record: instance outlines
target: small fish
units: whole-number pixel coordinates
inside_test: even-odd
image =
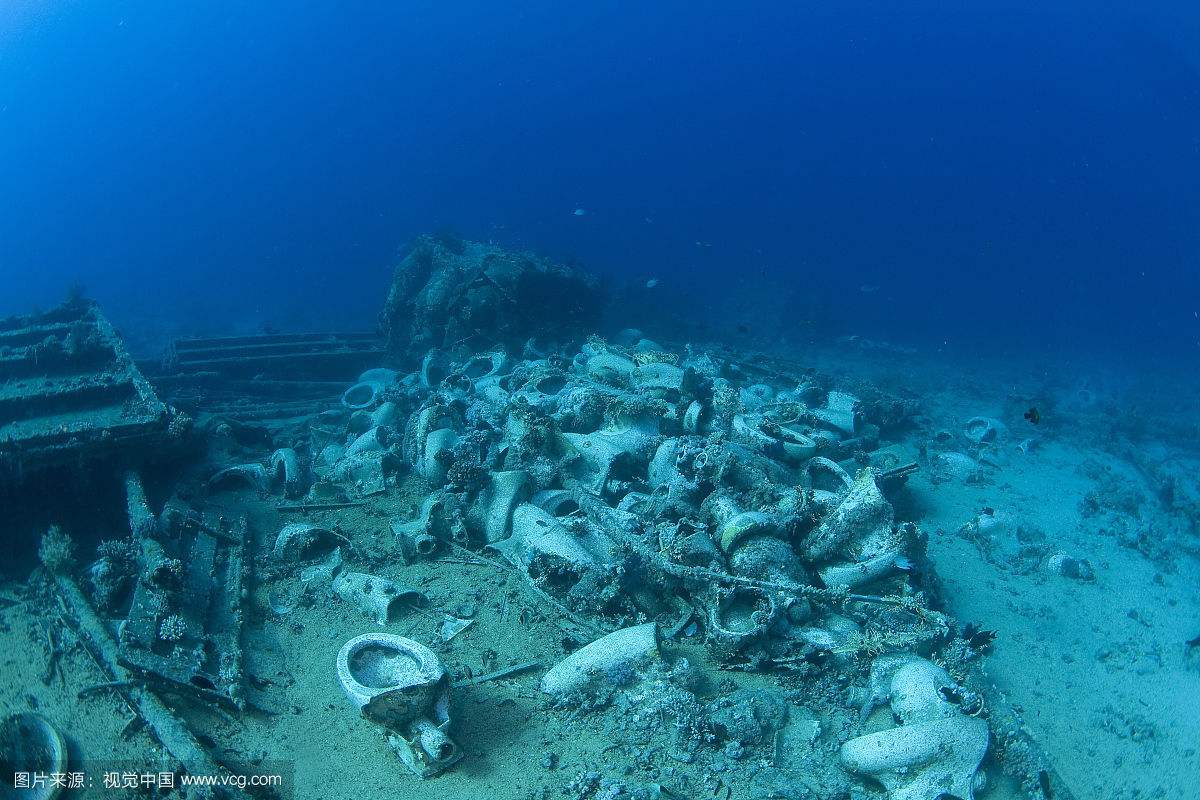
[[[648,289],[653,289],[659,284],[659,280],[656,278],[652,278],[646,281],[645,288]]]
[[[696,246],[706,248],[711,248],[712,244],[708,242],[696,241]]]
[[[737,324],[737,332],[744,335],[749,333],[749,327],[745,324]]]
[[[1039,424],[1041,419],[1040,413],[1036,407],[1031,407],[1023,415],[1026,420],[1035,425]]]
[[[866,294],[870,294],[875,293],[879,291],[881,287],[879,285],[871,284],[864,284],[859,287],[859,292]]]
[[[580,207],[573,210],[573,215],[579,217],[584,216],[588,213],[586,209]]]
[[[979,652],[986,652],[990,650],[997,637],[997,632],[992,630],[985,630],[979,623],[968,623],[962,630],[961,636],[971,648]]]

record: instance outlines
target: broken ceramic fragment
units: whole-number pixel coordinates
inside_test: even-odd
[[[999,420],[991,417],[977,416],[968,419],[964,425],[963,434],[967,439],[976,444],[981,444],[1002,441],[1007,435],[1007,426]]]
[[[357,607],[381,625],[386,625],[402,612],[421,605],[425,602],[425,595],[416,589],[401,586],[390,580],[373,575],[357,572],[342,572],[333,582],[333,592],[344,601]]]
[[[948,796],[970,800],[982,784],[982,776],[977,771],[988,748],[989,738],[988,725],[984,719],[966,714],[953,700],[966,694],[943,669],[922,658],[904,655],[878,657],[872,666],[866,709],[877,703],[888,702],[900,726],[851,739],[842,745],[840,754],[843,765],[851,772],[873,778],[887,789],[889,800],[935,800]]]
[[[543,677],[540,690],[560,700],[606,683],[620,685],[634,672],[658,655],[656,623],[646,623],[612,632],[579,649],[553,667]]]
[[[213,490],[236,487],[240,485],[248,487],[265,494],[270,491],[272,483],[272,475],[263,464],[252,463],[231,466],[217,472],[208,481],[209,488]]]
[[[298,455],[293,448],[281,448],[274,451],[270,459],[270,467],[273,484],[283,488],[285,497],[292,499],[301,497],[306,492],[304,473],[300,464]]]
[[[339,538],[331,530],[307,523],[293,523],[283,527],[277,535],[272,554],[276,560],[283,562],[303,561],[321,557],[338,546]]]
[[[443,620],[438,629],[438,634],[440,639],[445,642],[449,642],[472,625],[475,621],[472,619],[463,619],[451,616],[446,616]]]

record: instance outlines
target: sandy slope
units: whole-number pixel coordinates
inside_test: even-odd
[[[935,484],[925,469],[908,484],[910,511],[930,535],[930,553],[943,582],[950,611],[961,620],[977,622],[1000,634],[985,667],[994,682],[1023,713],[1023,721],[1049,754],[1078,799],[1123,800],[1140,797],[1195,798],[1200,779],[1200,660],[1184,644],[1200,632],[1200,562],[1185,552],[1172,552],[1154,561],[1104,530],[1106,520],[1081,513],[1084,497],[1094,491],[1102,503],[1117,485],[1147,499],[1130,523],[1158,536],[1165,526],[1144,475],[1112,451],[1125,452],[1120,443],[1083,427],[1096,422],[1085,415],[1056,420],[1057,426],[1035,428],[1005,408],[1009,397],[1036,396],[1045,382],[1045,372],[1018,364],[980,363],[964,368],[914,357],[902,362],[905,386],[926,402],[929,427],[958,431],[966,419],[979,414],[999,416],[1010,428],[1007,465],[985,471],[981,484],[956,480]],[[1028,563],[1016,566],[1004,558],[1013,552],[1003,544],[989,555],[957,532],[986,507],[1008,516],[1011,523],[1045,533],[1040,547],[1088,560],[1096,572],[1093,583],[1064,577]],[[896,362],[849,364],[842,358],[841,369],[895,381]],[[1171,441],[1138,446],[1157,451],[1197,450],[1200,441]],[[1016,452],[1012,443],[1028,435],[1040,436],[1042,444],[1026,457]],[[914,454],[923,433],[914,433],[906,443]]]

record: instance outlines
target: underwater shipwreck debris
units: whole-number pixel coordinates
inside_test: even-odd
[[[296,451],[291,448],[281,448],[275,450],[270,456],[266,465],[259,463],[239,464],[220,469],[209,478],[208,487],[213,491],[236,488],[244,486],[266,495],[276,489],[281,490],[287,499],[296,499],[303,496],[307,486],[307,476]]]
[[[189,375],[205,374],[218,376],[223,379],[268,378],[298,381],[326,378],[338,379],[380,362],[384,354],[381,341],[375,333],[366,332],[281,334],[208,338],[178,339],[171,344],[164,367],[166,374]]]
[[[906,443],[880,441],[913,415],[914,405],[783,361],[658,344],[633,331],[610,343],[591,335],[587,307],[567,309],[546,338],[524,280],[575,280],[566,272],[486,246],[431,240],[418,246],[397,272],[384,321],[393,368],[348,372],[323,409],[273,427],[263,440],[227,446],[223,464],[250,459],[211,485],[241,482],[288,497],[287,512],[362,506],[337,524],[321,516],[280,529],[268,571],[268,606],[276,616],[338,599],[363,614],[364,627],[389,623],[406,607],[429,618],[426,642],[437,650],[467,653],[497,631],[474,626],[475,610],[422,611],[421,587],[447,563],[485,564],[506,582],[499,616],[550,635],[555,654],[496,671],[497,654],[459,666],[465,687],[555,663],[540,679],[548,713],[588,713],[632,741],[641,703],[652,709],[643,722],[671,730],[670,757],[681,764],[729,763],[726,788],[741,777],[737,763],[798,763],[784,726],[793,696],[735,691],[745,671],[765,685],[778,676],[846,685],[873,664],[929,665],[947,654],[974,665],[989,632],[957,628],[929,606],[922,534],[892,511],[900,487],[919,467]],[[906,710],[906,690],[876,680],[873,702],[890,703],[905,724],[844,742],[844,770],[827,757],[850,731],[852,713],[837,703],[828,726],[803,719],[804,758],[816,761],[817,740],[825,753],[819,794],[854,793],[855,781],[880,779],[897,800],[917,800],[931,786],[969,793],[989,730],[973,697],[946,678],[928,716]],[[462,757],[450,729],[447,671],[427,645],[381,632],[349,640],[338,657],[337,673],[344,691],[415,773],[430,778]],[[949,431],[918,462],[928,469],[951,453],[943,472],[968,477],[980,471],[979,449],[1001,435],[986,419],[981,433]],[[659,642],[706,650],[694,675],[674,654],[659,658]],[[708,669],[721,670],[717,697],[698,702],[693,690]],[[185,616],[156,619],[158,639],[189,635]],[[353,532],[363,552],[354,553],[338,524],[366,526]],[[382,563],[398,556],[422,582]],[[379,519],[387,519],[393,536],[374,541]],[[308,627],[301,614],[271,624]],[[739,715],[762,710],[749,726]],[[470,604],[487,602],[479,588]]]
[[[66,572],[54,572],[54,579],[65,608],[68,623],[75,631],[83,645],[126,703],[147,726],[161,745],[189,775],[229,775],[205,750],[190,731],[150,688],[142,685],[138,675],[126,666],[119,655],[118,646],[73,579]]]
[[[264,494],[269,492],[272,485],[271,474],[267,467],[261,464],[240,464],[221,469],[210,478],[208,484],[209,488],[215,490],[240,486],[245,486]]]
[[[950,638],[950,625],[910,592],[909,558],[919,557],[919,533],[911,525],[897,525],[887,496],[918,468],[903,452],[880,454],[878,429],[863,420],[859,400],[846,392],[828,392],[752,373],[760,386],[750,391],[710,354],[666,354],[659,345],[636,340],[629,348],[590,339],[575,352],[522,350],[522,359],[488,348],[496,344],[483,338],[481,351],[474,354],[464,346],[428,351],[408,375],[382,376],[389,387],[381,400],[375,387],[355,389],[349,404],[313,420],[311,450],[321,483],[355,489],[353,474],[337,468],[349,454],[403,462],[430,487],[414,519],[392,519],[391,527],[405,562],[435,557],[439,550],[514,570],[570,641],[589,642],[543,676],[542,687],[558,704],[609,684],[618,690],[663,667],[654,667],[659,624],[664,636],[704,642],[721,667],[733,670],[849,670],[882,653],[928,653]],[[376,592],[377,577],[338,578],[340,592],[379,622],[388,618],[392,592]],[[396,750],[419,775],[442,769],[413,730],[392,735]],[[431,635],[446,642],[471,624],[470,619],[442,617]],[[479,555],[484,547],[497,551],[509,567]]]
[[[464,619],[450,615],[446,615],[439,626],[437,632],[440,639],[444,642],[449,642],[469,628],[474,624],[475,619]]]
[[[392,621],[399,611],[418,608],[426,602],[426,596],[418,589],[400,586],[393,581],[377,576],[358,572],[342,571],[333,582],[333,592],[344,601],[356,607],[382,626]]]
[[[311,480],[305,500],[310,504],[359,500],[382,493],[392,484],[400,463],[395,451],[402,440],[403,418],[397,401],[388,400],[372,406],[373,401],[364,401],[364,407],[352,411],[345,408],[330,409],[310,420],[308,427]],[[355,386],[370,385],[382,386],[383,393],[400,392],[391,370],[371,369],[361,374]]]
[[[1003,441],[1008,435],[1008,428],[999,420],[991,417],[977,416],[967,420],[963,428],[963,437],[976,444],[982,444]]]
[[[885,446],[861,386],[833,391],[793,364],[739,365],[736,356],[653,343],[639,333],[612,343],[562,332],[562,342],[496,342],[489,323],[408,363],[410,372],[368,368],[354,380],[308,382],[329,406],[278,426],[214,420],[239,434],[220,464],[251,460],[214,474],[210,489],[244,485],[277,497],[250,498],[252,508],[296,512],[362,508],[282,527],[268,564],[267,608],[281,632],[316,627],[303,610],[339,599],[382,626],[410,606],[431,619],[425,641],[441,652],[473,656],[454,686],[469,686],[551,667],[503,690],[529,692],[539,678],[544,713],[592,714],[588,723],[618,732],[622,758],[650,757],[661,743],[634,735],[625,710],[674,698],[666,684],[696,687],[671,671],[678,652],[705,651],[694,681],[714,678],[700,723],[655,706],[649,723],[682,731],[665,754],[679,764],[721,764],[717,795],[759,773],[785,770],[798,740],[808,760],[825,759],[836,780],[815,779],[811,794],[856,796],[879,780],[895,800],[915,800],[975,790],[980,740],[1001,740],[995,699],[966,679],[996,635],[969,624],[959,632],[930,606],[918,531],[902,519],[900,485],[919,468],[906,442]],[[159,690],[242,706],[240,632],[246,532],[244,519],[223,520],[189,507],[205,495],[186,483],[157,519],[135,472],[125,483],[132,537],[99,551],[90,605],[106,617],[134,601],[118,643],[98,620],[82,638],[112,679],[98,685],[127,700],[189,772],[221,770],[155,693]],[[428,647],[404,638],[372,634],[347,642],[336,669],[344,690],[416,775],[430,778],[463,756],[452,734],[444,667]],[[470,599],[472,610],[420,611],[427,599],[392,562],[398,551],[426,587],[455,573],[435,560],[487,565]],[[842,743],[853,727],[829,686],[843,687],[872,665],[872,705],[888,703],[904,724]],[[931,443],[943,475],[971,479],[986,462],[979,449],[1003,436],[985,419]],[[474,656],[493,635],[487,592],[495,587],[500,624],[538,640],[538,659],[494,670],[533,653]],[[1091,566],[1042,545],[1030,566],[1083,581]],[[787,713],[818,702],[839,707],[795,739],[785,729]],[[1001,515],[987,511],[960,533],[998,554]],[[1067,798],[1043,759],[1029,758],[1035,778]],[[73,628],[88,610],[81,594],[68,602]],[[1003,731],[1007,757],[1025,732],[1015,725]],[[129,540],[138,545],[131,570],[116,559]],[[746,682],[787,686],[793,693],[734,688]],[[393,537],[377,538],[379,520],[390,520]],[[964,683],[931,672],[935,659]],[[840,744],[846,774],[828,758]],[[810,699],[799,696],[813,688],[830,691]],[[1030,544],[1006,529],[1012,546]]]
[[[26,712],[9,715],[0,721],[0,767],[5,785],[0,784],[0,796],[21,800],[52,800],[61,795],[64,787],[61,783],[49,780],[48,775],[66,775],[68,756],[67,745],[61,733],[44,717],[35,713]],[[38,786],[31,784],[25,787],[12,787],[9,783],[17,773],[46,776]]]
[[[988,749],[989,733],[986,720],[968,714],[961,704],[953,702],[965,693],[943,669],[924,659],[913,656],[884,656],[874,660],[863,706],[864,718],[874,704],[887,702],[899,723],[897,727],[851,739],[842,745],[840,755],[843,764],[852,772],[874,778],[888,790],[889,800],[935,800],[945,795],[970,800],[983,783],[982,773],[976,773]]]
[[[1049,554],[1042,562],[1042,569],[1047,573],[1060,576],[1087,583],[1095,582],[1095,570],[1087,559],[1073,557],[1062,551],[1056,551]]]
[[[536,669],[540,669],[544,666],[541,661],[527,661],[480,675],[475,675],[464,680],[455,680],[455,686],[472,686],[493,681],[511,678]]]
[[[884,490],[893,490],[918,468],[901,453],[878,455],[878,432],[861,420],[858,401],[850,394],[787,387],[774,377],[748,394],[753,410],[737,400],[740,387],[709,354],[656,355],[646,364],[672,367],[644,370],[638,360],[662,349],[620,348],[592,338],[575,353],[511,357],[430,351],[398,385],[412,387],[413,410],[399,439],[375,440],[369,451],[399,451],[414,473],[433,486],[414,519],[391,522],[405,559],[429,558],[442,546],[471,558],[485,546],[500,553],[538,598],[545,602],[570,640],[588,643],[545,674],[541,687],[557,700],[586,696],[591,687],[623,686],[654,669],[658,627],[653,621],[629,628],[630,620],[660,619],[665,637],[685,635],[707,645],[721,667],[734,670],[853,669],[867,657],[932,651],[951,638],[947,620],[907,593],[909,559],[918,556],[920,533],[911,525],[897,525]],[[605,644],[627,638],[637,643],[628,649]],[[882,594],[855,594],[872,585]]]
[[[275,450],[270,457],[269,465],[273,484],[282,486],[286,498],[295,499],[302,496],[306,490],[306,477],[300,462],[299,457],[295,450],[289,447]]]
[[[492,354],[474,371],[434,350],[423,358],[421,371],[400,380],[403,385],[429,385],[428,396],[409,419],[403,447],[406,462],[438,488],[428,496],[416,520],[392,524],[410,561],[443,540],[455,547],[487,545],[503,554],[536,593],[572,621],[602,631],[614,629],[605,614],[637,612],[673,618],[678,613],[668,591],[662,601],[643,591],[636,599],[612,584],[613,572],[627,567],[622,551],[636,551],[643,580],[692,597],[716,649],[741,661],[757,642],[784,659],[783,651],[809,648],[802,635],[789,642],[783,617],[799,618],[797,600],[825,596],[809,576],[814,566],[844,587],[881,581],[907,566],[904,536],[897,534],[877,480],[893,487],[916,468],[892,462],[892,473],[862,470],[860,495],[870,487],[870,498],[856,500],[855,481],[840,464],[816,454],[847,440],[869,449],[873,440],[856,436],[857,399],[844,392],[787,393],[766,386],[753,396],[767,399],[786,394],[793,419],[809,394],[816,410],[842,414],[824,428],[777,423],[774,409],[739,413],[726,398],[737,398],[708,354],[681,359],[641,340],[629,353],[592,338],[574,358],[561,357],[567,371],[552,371],[549,359],[506,360]],[[643,532],[661,525],[697,531],[691,541],[709,540],[708,555],[687,557],[718,571],[691,579],[685,566],[644,551]],[[808,533],[803,565],[791,551],[803,531]],[[664,552],[683,553],[663,528],[659,536]],[[437,352],[441,383],[424,375]],[[510,373],[493,382],[499,362]],[[713,574],[726,588],[711,592]]]
[[[812,561],[821,561],[846,548],[852,537],[868,540],[871,546],[879,547],[890,538],[893,521],[892,508],[879,490],[875,476],[870,469],[862,469],[846,493],[811,535],[805,538],[802,547],[803,554]]]
[[[384,351],[382,339],[373,332],[307,333],[175,340],[170,346],[165,359],[155,363],[143,362],[142,366],[151,382],[168,402],[195,415],[217,415],[226,424],[252,423],[284,424],[316,413],[336,401],[345,388],[344,377],[380,361]]]
[[[879,473],[877,480],[882,491],[886,494],[894,491],[904,484],[910,476],[919,471],[920,467],[918,462],[912,461],[890,468]]]
[[[858,412],[859,399],[845,392],[831,391],[826,395],[825,405],[811,409],[810,414],[820,423],[832,429],[848,436],[854,436],[858,420]]]
[[[46,468],[76,469],[91,462],[112,459],[132,467],[170,452],[169,444],[178,441],[188,422],[167,407],[132,361],[123,341],[94,302],[78,299],[43,314],[0,319],[0,489]]]
[[[936,454],[932,460],[932,480],[936,483],[955,481],[969,482],[977,479],[983,470],[980,463],[966,454],[955,451],[948,451]]]
[[[427,558],[435,555],[439,547],[439,539],[431,525],[430,519],[433,504],[427,501],[420,518],[409,522],[394,520],[391,524],[391,529],[400,545],[400,551],[406,563],[410,564],[420,558]],[[432,499],[436,502],[436,496],[430,495]]]
[[[462,751],[446,732],[450,725],[449,706],[450,677],[433,651],[416,641],[392,634],[368,633],[348,640],[338,653],[336,664],[337,677],[346,696],[365,718],[384,728],[388,743],[413,773],[423,778],[433,777],[462,759]]]
[[[584,646],[550,669],[543,677],[540,685],[541,691],[561,701],[588,689],[596,682],[619,685],[627,681],[621,676],[633,676],[658,654],[658,640],[655,622],[612,632]]]
[[[580,270],[530,254],[516,253],[490,245],[442,237],[422,236],[414,242],[408,255],[397,267],[381,319],[391,356],[402,359],[419,359],[432,347],[453,351],[468,343],[478,352],[480,343],[505,345],[512,352],[518,352],[531,337],[563,341],[584,335],[596,327],[604,301],[597,280]]]
[[[281,562],[293,562],[310,559],[323,555],[336,548],[343,538],[330,529],[307,523],[291,523],[283,527],[277,535],[272,552],[274,559]]]
[[[351,411],[374,411],[382,404],[386,384],[380,380],[361,380],[349,388],[342,394],[341,402],[344,407]]]
[[[140,568],[129,613],[120,631],[119,654],[122,664],[149,680],[161,682],[183,692],[239,708],[244,705],[241,637],[243,592],[247,566],[245,558],[246,522],[244,518],[227,519],[214,515],[195,516],[172,512],[170,505],[163,513],[156,534],[142,534]]]

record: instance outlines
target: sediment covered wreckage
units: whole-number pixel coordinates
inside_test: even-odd
[[[465,757],[454,735],[451,695],[484,681],[540,668],[546,714],[621,714],[632,702],[655,713],[624,716],[614,735],[659,741],[685,791],[709,791],[714,760],[726,764],[725,782],[832,797],[854,786],[874,786],[892,800],[968,799],[982,784],[985,757],[1016,775],[1031,798],[1051,795],[1057,778],[1019,727],[1001,716],[973,670],[982,641],[930,606],[932,583],[919,528],[896,519],[889,497],[917,467],[886,445],[886,434],[916,410],[910,402],[875,392],[852,393],[788,362],[659,344],[631,329],[605,339],[594,334],[604,302],[596,283],[577,270],[480,244],[424,237],[400,266],[382,318],[389,361],[361,373],[327,409],[296,419],[255,424],[267,434],[235,450],[228,417],[198,418],[213,461],[204,492],[247,489],[287,510],[320,511],[363,505],[409,481],[425,486],[416,516],[390,520],[397,553],[409,564],[454,554],[516,572],[530,596],[555,619],[571,652],[557,665],[526,663],[456,683],[427,644],[383,631],[347,639],[334,671],[351,706],[374,725],[412,773],[431,778]],[[56,578],[82,617],[127,615],[120,641],[108,647],[114,681],[139,675],[155,687],[236,709],[244,705],[239,608],[251,572],[270,584],[271,610],[286,614],[298,592],[339,598],[385,625],[396,608],[422,603],[420,590],[372,573],[352,530],[305,521],[286,525],[255,553],[243,521],[212,516],[199,493],[170,499],[156,515],[132,472],[125,482],[134,548],[104,552],[90,569],[91,603],[68,569]],[[791,696],[806,685],[841,709],[842,730],[810,732],[807,776],[750,767],[747,752],[776,765]],[[702,696],[685,648],[698,648],[725,675],[774,675],[780,691],[739,686]],[[638,796],[672,796],[665,787],[634,772],[610,778],[582,774],[566,791],[588,798],[603,790]],[[189,770],[204,751],[186,738],[175,752],[169,720],[162,741]],[[447,615],[439,635],[447,642],[473,622]],[[885,705],[895,724],[864,724]],[[259,460],[231,462],[233,451],[258,451]],[[207,602],[179,607],[199,592]]]
[[[164,508],[161,523],[149,509],[137,470],[178,459],[190,431],[191,419],[162,403],[125,348],[120,337],[94,303],[76,298],[50,312],[0,320],[0,497],[10,511],[28,494],[63,504],[98,472],[118,476],[111,482],[125,487],[131,538],[102,546],[84,581],[73,573],[74,554],[70,536],[54,525],[43,538],[40,553],[60,597],[64,619],[128,705],[188,772],[218,775],[220,768],[157,694],[139,684],[168,684],[210,700],[220,697],[236,707],[239,698],[241,602],[244,575],[241,530],[221,532],[220,548],[212,530],[188,526],[191,512]],[[43,749],[14,747],[12,740],[0,741],[5,753],[33,757],[42,752],[67,749],[59,732],[34,713],[9,718],[6,725],[21,716],[20,730],[39,730]],[[123,593],[134,598],[120,629],[103,621]],[[61,654],[52,634],[52,662]],[[45,771],[50,764],[25,764]]]
[[[94,303],[77,299],[49,312],[0,320],[0,489],[20,483],[29,474],[106,460],[135,465],[159,455],[186,427],[186,420],[178,417],[160,400],[127,351],[122,340]]]

